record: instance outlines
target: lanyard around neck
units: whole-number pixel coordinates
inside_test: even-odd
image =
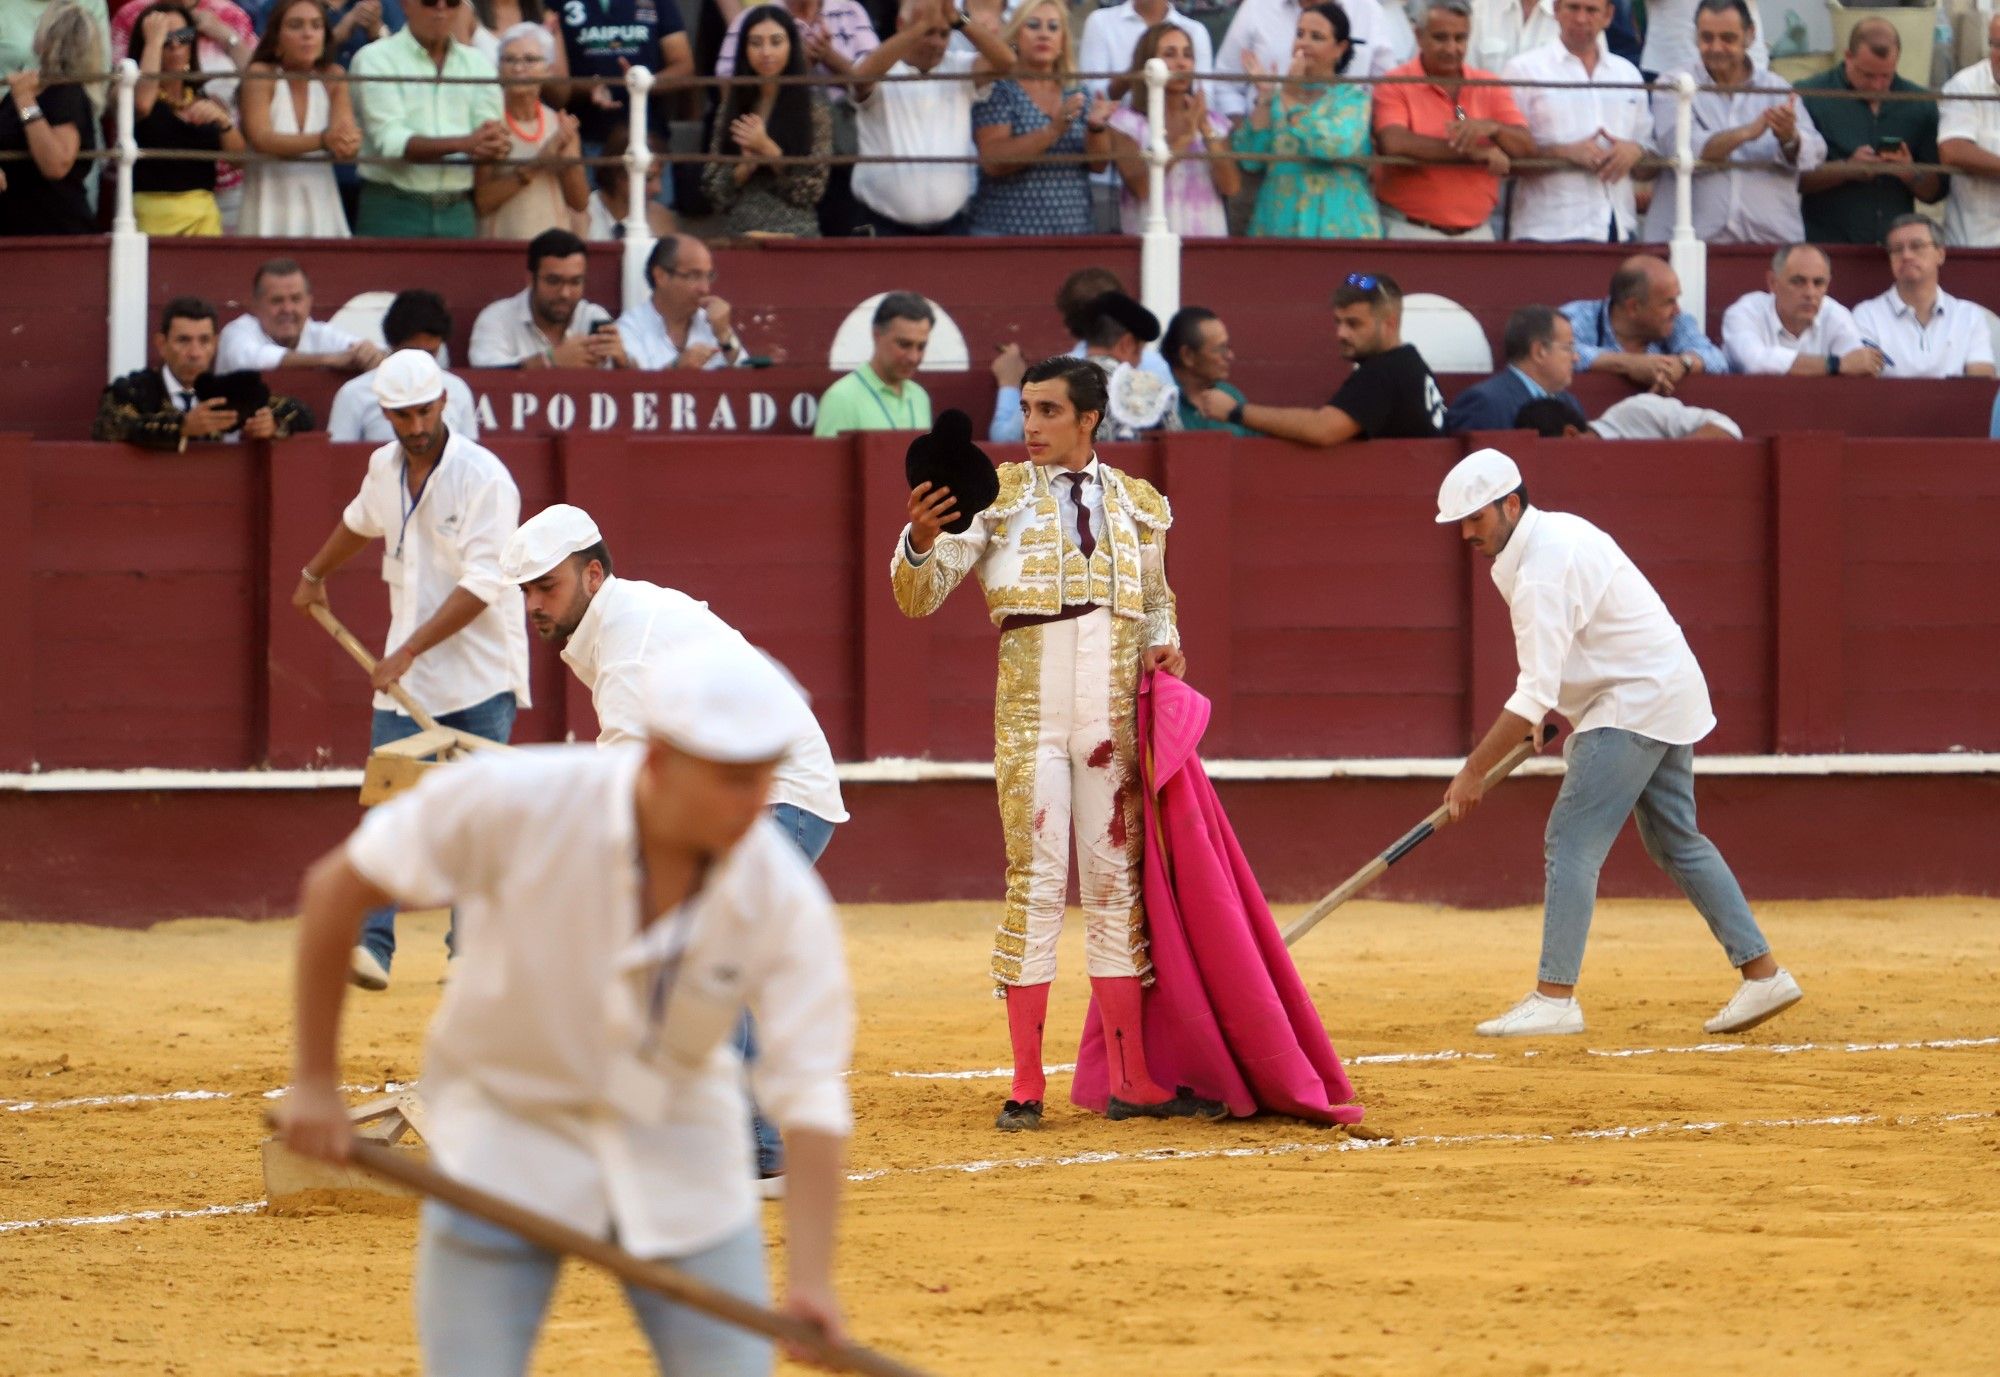
[[[402,454],[398,487],[399,505],[401,509],[401,520],[397,542],[393,555],[397,560],[402,558],[409,525],[428,490],[429,483],[433,480],[442,464],[444,455],[442,451],[420,484],[414,497],[409,493],[408,476],[409,466],[407,453]]]
[[[900,426],[883,398],[882,392],[871,386],[864,388],[874,400],[890,429],[917,429],[913,395],[905,395],[902,399],[906,413]]]

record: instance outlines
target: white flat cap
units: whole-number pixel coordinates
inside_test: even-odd
[[[371,386],[377,400],[385,409],[398,409],[426,404],[444,395],[444,375],[436,360],[429,352],[406,348],[392,354],[377,369]]]
[[[569,556],[597,545],[603,539],[594,520],[583,509],[567,504],[554,504],[544,509],[517,528],[504,547],[500,557],[501,573],[508,581],[519,584],[542,577]]]
[[[1435,519],[1438,524],[1455,524],[1478,512],[1482,507],[1499,500],[1523,484],[1520,473],[1513,459],[1496,449],[1485,448],[1468,455],[1452,468],[1441,484],[1438,496],[1438,513]]]
[[[801,732],[803,718],[809,715],[800,690],[790,676],[775,662],[738,635],[707,639],[647,674],[645,712],[648,734],[694,756],[722,763],[765,762],[782,758]]]

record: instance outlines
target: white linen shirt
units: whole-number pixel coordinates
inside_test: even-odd
[[[661,371],[674,367],[682,351],[670,338],[663,318],[649,297],[641,300],[619,317],[616,324],[632,368]],[[729,365],[719,347],[720,343],[705,312],[697,310],[688,327],[687,345],[704,344],[716,350],[703,365],[703,369],[718,369]],[[748,359],[747,349],[738,348],[738,367]]]
[[[1696,237],[1708,243],[1795,243],[1805,239],[1798,179],[1826,161],[1827,144],[1788,82],[1766,69],[1754,68],[1745,87],[1722,91],[1698,61],[1690,72],[1697,85],[1692,104],[1692,146],[1698,158],[1712,137],[1755,121],[1770,107],[1792,101],[1799,143],[1796,159],[1788,160],[1775,134],[1766,130],[1732,152],[1724,169],[1695,171],[1692,183],[1692,222]],[[1658,179],[1646,219],[1646,237],[1657,243],[1670,239],[1677,211],[1678,179],[1669,174]],[[1654,95],[1652,151],[1668,158],[1674,155],[1678,96],[1664,91]]]
[[[1217,72],[1244,74],[1243,52],[1252,51],[1267,71],[1282,75],[1288,69],[1302,7],[1297,0],[1243,0],[1232,18],[1215,62]],[[1400,63],[1378,0],[1343,0],[1355,51],[1345,76],[1381,75]],[[1247,115],[1254,86],[1246,81],[1210,82],[1209,105],[1217,114],[1233,120]],[[1197,70],[1205,70],[1198,60]]]
[[[349,380],[336,392],[327,420],[327,437],[334,442],[370,441],[380,444],[395,441],[395,432],[374,393],[372,384],[377,370],[370,370]],[[443,420],[452,432],[475,442],[479,436],[476,402],[469,386],[457,375],[446,371],[443,375],[446,399]]]
[[[1942,88],[1943,95],[1973,95],[1987,98],[1975,101],[1946,99],[1939,102],[1938,142],[1956,138],[1969,141],[1988,154],[2000,154],[2000,102],[1993,99],[2000,91],[1990,61],[1982,61],[1953,75]],[[1952,246],[1990,247],[2000,243],[2000,178],[1954,170],[1951,178],[1944,219],[1945,241]]]
[[[552,348],[533,318],[529,287],[487,305],[476,318],[468,348],[468,366],[479,368],[513,368],[537,356],[547,362],[552,358]],[[612,322],[612,314],[603,307],[586,300],[579,301],[564,332],[565,339],[588,335],[600,324]],[[608,360],[602,366],[611,367]]]
[[[656,676],[670,674],[675,660],[696,645],[719,636],[743,640],[741,634],[701,602],[681,592],[642,581],[610,577],[605,580],[560,655],[591,692],[600,730],[600,747],[645,739],[645,691]],[[834,761],[823,733],[803,693],[798,692],[791,743],[774,776],[771,803],[792,805],[832,823],[847,822]]]
[[[356,337],[327,323],[309,319],[302,330],[299,344],[288,347],[270,338],[254,315],[246,314],[229,323],[219,334],[214,371],[220,373],[248,370],[260,373],[282,367],[286,355],[294,349],[303,354],[338,354],[352,348],[358,341]]]
[[[1077,70],[1084,72],[1129,71],[1139,40],[1151,25],[1137,12],[1135,0],[1123,0],[1118,5],[1091,11],[1085,20],[1077,58]],[[1214,70],[1212,39],[1206,26],[1188,17],[1169,3],[1164,21],[1188,35],[1193,49],[1195,73],[1206,73]],[[1090,79],[1083,84],[1094,95],[1105,95],[1110,85],[1109,79]]]
[[[1469,35],[1465,66],[1497,73],[1513,58],[1524,52],[1557,42],[1561,32],[1554,14],[1554,0],[1539,0],[1524,18],[1520,0],[1472,0]]]
[[[1691,439],[1703,426],[1714,426],[1742,439],[1741,427],[1726,414],[1710,409],[1695,407],[1674,399],[1648,393],[1635,395],[1616,402],[1588,424],[1589,429],[1601,438],[1614,440]]]
[[[711,868],[702,890],[642,929],[643,885],[633,796],[644,748],[555,746],[485,754],[429,772],[417,788],[371,811],[345,846],[354,869],[405,907],[456,904],[464,946],[430,1031],[422,1083],[431,1121],[425,1134],[442,1170],[466,1183],[647,1257],[687,1256],[745,1227],[758,1211],[742,1065],[731,1039],[746,1001],[758,1019],[759,1056],[749,1073],[761,1113],[784,1129],[849,1134],[852,1118],[844,1082],[853,1036],[852,1002],[834,910],[826,891],[792,843],[765,818]]]
[[[1512,92],[1533,136],[1540,146],[1574,142],[1601,132],[1613,138],[1647,144],[1652,121],[1644,89],[1601,89],[1610,85],[1640,83],[1640,73],[1631,64],[1600,47],[1594,71],[1586,71],[1582,62],[1557,42],[1520,54],[1506,64],[1500,75],[1513,80],[1579,82],[1580,88],[1518,87]],[[1509,238],[1519,240],[1604,242],[1607,238],[1615,215],[1621,239],[1631,237],[1636,231],[1636,200],[1630,176],[1608,185],[1591,172],[1580,169],[1519,174],[1516,179]]]
[[[1822,358],[1827,355],[1843,356],[1862,346],[1861,334],[1849,309],[1829,297],[1823,298],[1814,320],[1802,334],[1794,335],[1785,328],[1777,314],[1773,292],[1749,292],[1728,307],[1723,318],[1723,343],[1732,373],[1768,375],[1787,374],[1800,356]]]
[[[1553,708],[1579,731],[1617,727],[1672,745],[1693,744],[1716,726],[1705,680],[1682,632],[1656,591],[1608,534],[1578,516],[1529,507],[1492,568],[1492,579],[1509,604],[1520,674],[1506,710],[1537,724]]]
[[[1976,303],[1954,297],[1939,287],[1929,325],[1919,324],[1912,308],[1903,302],[1893,285],[1881,295],[1858,304],[1853,311],[1855,323],[1865,339],[1877,345],[1889,361],[1880,376],[1887,378],[1947,378],[1964,376],[1968,365],[1979,363],[1992,365],[1995,359],[1987,313]]]
[[[980,59],[976,51],[948,51],[931,72],[939,81],[879,81],[872,86],[867,99],[856,106],[856,130],[860,155],[897,158],[965,156],[972,151],[971,110],[976,98],[986,90],[972,81],[945,79],[971,73]],[[932,226],[949,220],[965,208],[974,191],[972,164],[860,163],[853,168],[852,188],[855,197],[875,213],[908,226]],[[885,75],[907,77],[922,75],[907,61],[897,61]]]
[[[521,708],[530,706],[524,599],[519,589],[500,574],[499,555],[519,523],[520,496],[511,475],[495,454],[453,432],[413,507],[406,483],[401,445],[391,442],[374,451],[360,489],[343,513],[342,522],[360,537],[383,539],[382,578],[389,588],[391,622],[385,648],[397,648],[441,607],[454,590],[461,587],[487,605],[472,622],[416,658],[401,684],[433,716],[468,708],[510,690]],[[378,709],[402,711],[388,694],[375,695]]]

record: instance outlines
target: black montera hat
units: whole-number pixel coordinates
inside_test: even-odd
[[[912,491],[924,482],[949,488],[956,501],[955,513],[944,529],[956,535],[968,530],[975,515],[992,505],[998,495],[999,479],[992,461],[973,441],[971,419],[959,409],[949,409],[937,416],[931,431],[912,440],[905,455],[905,477]]]
[[[1089,309],[1093,317],[1114,319],[1143,343],[1151,343],[1160,337],[1161,327],[1157,317],[1139,302],[1120,291],[1110,291],[1094,299]]]
[[[271,395],[268,387],[257,371],[243,370],[224,374],[204,373],[197,378],[194,388],[197,398],[204,401],[216,398],[225,399],[229,409],[237,414],[240,422],[248,420],[257,411],[269,404]]]

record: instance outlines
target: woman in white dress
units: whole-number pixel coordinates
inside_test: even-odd
[[[272,9],[238,95],[245,138],[262,159],[249,165],[237,232],[246,236],[324,238],[348,237],[350,233],[331,160],[354,158],[360,151],[361,137],[346,84],[323,79],[341,70],[332,61],[327,10],[321,0],[282,0]]]

